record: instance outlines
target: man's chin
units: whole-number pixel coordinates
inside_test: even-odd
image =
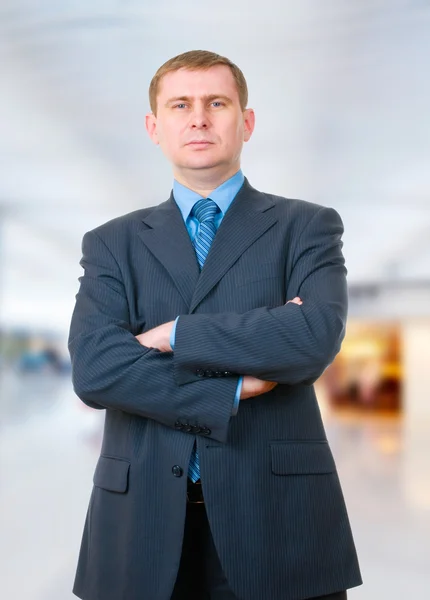
[[[201,161],[187,161],[187,163],[181,166],[183,169],[190,170],[208,170],[213,169],[219,167],[222,163],[221,161],[209,160]]]

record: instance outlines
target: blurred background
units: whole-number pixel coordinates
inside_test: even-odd
[[[120,214],[166,200],[172,184],[170,167],[144,131],[148,83],[158,67],[169,58],[186,50],[203,48],[227,55],[244,70],[258,121],[254,135],[243,151],[243,171],[255,188],[332,206],[340,212],[345,224],[344,251],[349,271],[350,311],[347,334],[341,353],[316,385],[329,439],[338,465],[366,584],[350,592],[351,600],[430,598],[430,81],[426,74],[430,57],[430,4],[424,0],[301,0],[235,1],[204,5],[197,1],[72,0],[0,0],[0,423],[1,499],[0,564],[2,597],[12,600],[69,600],[95,463],[99,452],[103,414],[85,407],[72,392],[66,340],[78,282],[81,238],[86,231]]]

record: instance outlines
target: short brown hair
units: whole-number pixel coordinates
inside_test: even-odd
[[[205,70],[216,65],[225,65],[229,67],[236,83],[242,112],[246,109],[248,101],[248,90],[245,78],[241,70],[231,61],[225,57],[209,51],[199,50],[193,50],[178,55],[170,59],[159,68],[152,79],[149,88],[149,98],[151,110],[156,116],[157,106],[157,98],[159,91],[160,82],[167,73],[176,71],[182,68],[192,70]]]

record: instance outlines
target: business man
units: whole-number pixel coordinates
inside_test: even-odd
[[[300,600],[309,598],[346,599],[346,590],[361,583],[356,554],[336,469],[326,437],[312,384],[338,353],[344,334],[347,303],[341,220],[334,210],[257,191],[240,172],[242,144],[250,139],[254,128],[254,111],[247,107],[247,86],[241,70],[226,58],[206,51],[192,51],[171,59],[158,70],[150,85],[151,113],[146,116],[147,132],[173,165],[173,190],[167,202],[117,218],[84,235],[82,264],[84,271],[72,320],[69,343],[76,394],[89,406],[106,410],[104,438],[96,470],[73,593],[86,600]]]

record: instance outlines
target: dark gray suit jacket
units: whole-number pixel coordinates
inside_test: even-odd
[[[159,206],[143,209],[114,220],[84,235],[82,264],[84,268],[71,325],[69,344],[75,392],[88,406],[106,410],[104,438],[95,474],[73,593],[86,600],[169,600],[180,560],[186,505],[187,468],[193,445],[197,439],[203,489],[211,530],[228,582],[240,600],[297,600],[341,590],[361,584],[356,554],[336,469],[326,437],[312,384],[338,353],[344,334],[347,306],[346,271],[341,250],[342,221],[333,209],[258,192],[246,180],[222,222],[201,273],[182,217],[173,197]],[[179,315],[174,354],[142,347],[133,336],[173,319]],[[237,416],[231,416],[239,373],[279,382],[272,392],[241,402]],[[304,301],[302,306],[284,303],[297,295]]]

